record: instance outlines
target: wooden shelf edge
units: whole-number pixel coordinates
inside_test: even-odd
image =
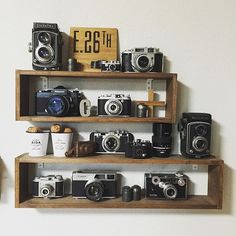
[[[129,79],[145,79],[149,78],[160,79],[172,79],[173,76],[177,76],[177,73],[154,72],[147,72],[143,73],[137,72],[91,72],[71,71],[73,72],[67,71],[53,71],[33,70],[21,70],[17,69],[15,74],[22,75],[43,76],[48,76],[69,77],[73,77],[94,78],[109,78],[114,79],[112,78]]]
[[[208,158],[200,159],[189,159],[184,157],[180,155],[176,155],[166,158],[162,158],[154,157],[146,159],[139,159],[127,158],[123,155],[111,155],[107,154],[97,155],[85,157],[72,158],[62,157],[55,157],[52,155],[48,155],[41,157],[31,157],[26,153],[16,157],[16,160],[21,163],[43,163],[66,164],[95,164],[93,163],[100,164],[188,164],[211,165],[223,165],[224,161],[216,158],[212,156]]]
[[[199,195],[197,196],[191,196],[186,200],[153,200],[144,198],[140,201],[122,202],[121,198],[112,199],[106,200],[99,202],[92,202],[86,199],[74,199],[70,196],[65,197],[56,199],[31,198],[19,204],[19,208],[125,208],[148,209],[217,209],[216,205],[210,201],[208,197],[204,195]]]

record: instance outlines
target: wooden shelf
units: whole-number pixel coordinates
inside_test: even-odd
[[[151,209],[155,208],[174,209],[214,209],[218,207],[209,197],[205,196],[189,196],[187,200],[153,200],[144,198],[139,201],[123,202],[122,201],[121,197],[113,199],[106,200],[99,202],[93,202],[86,199],[75,199],[70,196],[61,198],[53,199],[31,198],[19,204],[19,208],[130,208]]]
[[[137,123],[142,122],[152,123],[157,122],[170,123],[174,123],[176,119],[177,86],[177,74],[173,73],[151,72],[144,73],[130,72],[82,72],[76,71],[72,72],[64,71],[45,71],[23,70],[16,70],[16,120],[19,121],[48,122],[86,122],[97,123],[101,122],[112,123]],[[120,79],[129,80],[139,80],[145,80],[149,79],[166,81],[166,97],[165,101],[156,101],[158,107],[162,107],[165,111],[165,117],[150,117],[146,118],[128,117],[127,118],[121,117],[79,117],[75,116],[71,117],[62,117],[40,116],[35,116],[34,106],[32,107],[35,98],[34,93],[37,89],[35,87],[35,83],[41,81],[41,77],[47,77],[51,80],[61,78],[65,81],[69,79],[80,81],[91,79],[101,80],[105,79],[114,80]]]
[[[59,158],[49,155],[42,157],[31,157],[27,154],[23,154],[15,159],[15,207],[20,208],[98,208],[155,208],[178,209],[222,209],[223,195],[223,168],[224,162],[212,156],[208,158],[198,159],[187,159],[178,155],[166,158],[135,159],[125,158],[124,155],[98,155],[89,157],[71,158]],[[189,165],[193,164],[206,165],[208,166],[208,195],[203,195],[189,196],[188,200],[175,200],[171,201],[167,200],[152,200],[143,198],[141,201],[134,201],[126,203],[121,201],[121,198],[112,199],[99,202],[92,202],[86,199],[74,199],[70,196],[56,199],[51,199],[33,198],[30,196],[28,184],[30,180],[29,173],[33,170],[35,165],[39,163],[60,164],[138,164],[150,164],[154,165],[165,164],[173,165],[184,164]]]

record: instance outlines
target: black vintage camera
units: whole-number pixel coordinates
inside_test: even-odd
[[[90,141],[93,141],[97,143],[96,153],[103,153],[120,154],[124,154],[125,152],[125,146],[127,142],[132,142],[134,139],[134,135],[126,131],[111,131],[109,132],[103,132],[105,133],[99,132],[92,132],[90,135]]]
[[[154,48],[142,47],[144,48],[133,48],[133,49],[122,52],[122,71],[127,72],[162,72],[163,70],[163,55],[158,49]]]
[[[47,176],[35,177],[33,181],[32,189],[32,193],[33,197],[53,198],[56,198],[64,196],[64,180],[62,176],[60,175],[49,175]]]
[[[77,90],[79,89],[69,90],[62,86],[59,86],[53,89],[43,90],[41,90],[37,91],[35,95],[36,107],[36,115],[49,116],[80,116],[79,106],[81,101],[83,97],[82,93],[81,93]]]
[[[211,155],[210,154],[211,132],[211,124],[212,122],[211,115],[207,113],[183,113],[182,117],[178,125],[178,129],[180,133],[180,144],[182,156],[183,155],[187,157],[199,158],[207,156]]]
[[[171,137],[172,129],[172,124],[168,123],[154,123],[153,126],[153,134],[152,138],[153,148],[153,155],[155,156],[162,157],[166,157],[170,156],[172,143],[172,135]]]
[[[131,114],[131,99],[129,95],[119,94],[112,94],[110,95],[102,95],[98,97],[98,115],[101,116],[112,116],[129,117]]]
[[[125,150],[125,156],[128,157],[139,159],[141,159],[148,158],[152,156],[152,146],[150,142],[151,141],[142,141],[141,139],[137,139],[136,142],[130,142],[126,143]]]
[[[117,174],[114,172],[86,172],[74,171],[72,174],[72,197],[75,198],[86,198],[92,201],[99,201],[102,199],[109,199],[116,198],[117,194]]]
[[[62,37],[57,25],[58,24],[46,23],[42,23],[36,22],[33,24],[32,35],[32,43],[30,43],[29,47],[29,51],[32,52],[32,63],[33,69],[38,70],[58,70],[61,68],[62,64]]]
[[[121,63],[118,61],[111,61],[99,60],[97,61],[92,61],[91,64],[91,68],[94,68],[101,69],[101,71],[113,72],[117,72],[121,71]]]
[[[147,198],[162,199],[187,199],[188,182],[188,178],[187,176],[180,173],[173,174],[167,173],[145,173],[145,195]]]

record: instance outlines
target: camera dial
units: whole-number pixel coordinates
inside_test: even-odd
[[[98,180],[91,180],[93,181],[88,181],[86,185],[85,186],[85,195],[89,200],[94,201],[98,201],[102,199],[104,192],[104,187],[102,183]]]
[[[201,136],[197,136],[196,139],[195,137],[192,143],[193,148],[197,151],[200,152],[204,152],[208,147],[208,142],[206,138]]]
[[[152,183],[155,185],[159,185],[160,181],[161,181],[159,176],[153,176],[152,179]]]

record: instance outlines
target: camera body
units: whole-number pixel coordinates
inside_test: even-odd
[[[80,116],[80,111],[79,107],[81,101],[83,97],[82,93],[81,93],[77,90],[79,89],[69,90],[62,86],[59,86],[53,89],[43,90],[36,91],[35,98],[36,115],[47,116]]]
[[[133,134],[130,133],[126,131],[112,131],[108,132],[92,132],[90,135],[90,141],[93,141],[97,143],[96,153],[118,154],[123,154],[125,153],[125,149],[126,143],[131,142],[133,142],[134,138]]]
[[[147,198],[160,199],[187,199],[188,183],[188,178],[187,176],[180,173],[170,174],[172,173],[145,173],[145,195]]]
[[[32,42],[30,45],[29,51],[32,52],[32,63],[33,69],[38,70],[57,70],[61,69],[62,63],[62,37],[57,25],[58,24],[47,23],[43,23],[35,22],[34,24],[33,22],[32,37]]]
[[[133,49],[122,52],[122,71],[127,72],[162,72],[163,70],[163,54],[156,48],[142,47],[144,48],[133,48]]]
[[[117,194],[117,173],[113,172],[86,172],[74,171],[72,174],[72,197],[75,198],[86,198],[92,201],[100,201],[100,200],[105,198],[109,199],[116,198]]]
[[[49,175],[47,176],[36,177],[33,179],[32,186],[32,193],[33,197],[50,198],[54,198],[63,197],[64,195],[64,180],[62,176],[60,175]]]
[[[151,141],[142,141],[141,139],[137,139],[136,142],[130,142],[126,143],[125,150],[125,156],[128,157],[138,159],[143,159],[148,158],[152,156],[152,146],[150,142]]]
[[[91,68],[101,69],[101,71],[106,72],[106,71],[109,72],[117,72],[121,71],[121,63],[118,61],[113,60],[109,61],[101,60],[97,60],[99,61],[92,61],[91,64]]]
[[[171,137],[172,129],[172,124],[168,123],[153,123],[153,134],[152,138],[153,148],[153,156],[162,157],[166,157],[170,156],[172,144],[172,135]]]
[[[111,94],[109,95],[102,95],[98,97],[98,115],[101,116],[112,116],[127,117],[131,116],[131,100],[130,95],[118,94]]]
[[[183,113],[182,117],[178,125],[178,129],[180,133],[180,147],[182,155],[186,156],[187,157],[199,158],[207,156],[211,155],[210,154],[211,132],[211,124],[212,122],[211,115],[207,113]]]

